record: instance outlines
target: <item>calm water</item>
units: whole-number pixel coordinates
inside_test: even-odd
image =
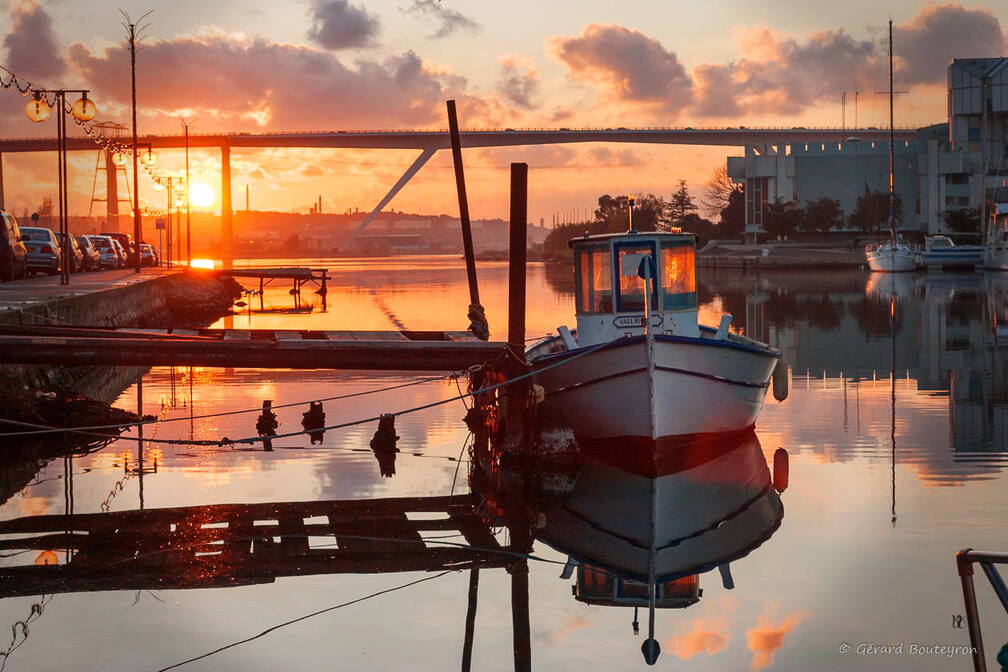
[[[752,443],[770,466],[779,447],[790,454],[790,483],[780,497],[784,518],[731,565],[735,588],[726,591],[716,570],[700,576],[701,599],[690,607],[658,611],[659,668],[699,670],[970,670],[969,656],[911,655],[909,644],[967,646],[968,632],[953,623],[964,612],[953,553],[963,547],[1008,551],[1008,350],[996,350],[991,324],[1005,317],[1008,276],[937,275],[874,279],[857,272],[746,275],[720,272],[700,275],[704,322],[716,324],[720,311],[732,312],[743,332],[781,348],[791,369],[790,396],[781,404],[769,397]],[[356,669],[363,670],[458,669],[462,655],[469,587],[469,572],[375,571],[377,567],[316,568],[256,546],[246,561],[228,569],[234,582],[148,561],[146,570],[192,589],[146,589],[145,576],[116,566],[144,549],[125,521],[105,530],[99,517],[89,533],[108,535],[110,551],[73,559],[82,568],[65,580],[76,591],[0,599],[0,625],[31,619],[27,633],[18,628],[6,670],[160,670],[306,615],[421,579],[429,580],[308,618],[176,669],[191,670]],[[231,504],[284,503],[466,495],[470,490],[465,407],[456,402],[397,418],[399,445],[395,477],[382,477],[369,445],[375,425],[328,432],[319,446],[300,438],[277,439],[274,451],[147,444],[140,477],[136,442],[118,441],[88,456],[52,461],[0,508],[0,520],[54,514],[47,529],[59,534],[68,505],[78,514]],[[333,397],[415,380],[416,374],[185,368],[152,369],[118,398],[117,406],[148,412],[162,421],[144,435],[160,439],[253,436],[257,413],[200,419],[202,414]],[[318,296],[304,294],[314,312],[235,315],[214,326],[321,329],[463,329],[467,302],[464,269],[455,258],[403,258],[387,260],[327,260],[334,276],[324,313]],[[567,554],[537,540],[529,566],[530,635],[533,667],[543,670],[642,669],[641,636],[632,632],[633,608],[588,605],[572,598],[573,579],[559,578]],[[480,572],[472,669],[512,670],[511,576],[503,569],[485,568]],[[530,268],[527,329],[531,337],[572,321],[573,289],[564,269]],[[326,403],[327,424],[408,408],[458,394],[454,382],[441,381]],[[444,514],[415,511],[357,525],[344,539],[306,533],[309,548],[350,547],[405,521],[444,519]],[[481,291],[492,329],[503,334],[506,323],[506,265],[480,264]],[[1008,620],[981,575],[977,582],[989,661],[1008,637]],[[420,561],[442,541],[466,543],[444,525],[407,546],[399,564]],[[264,525],[312,523],[320,514],[303,504],[250,515]],[[0,560],[9,566],[66,561],[56,542]],[[905,646],[902,655],[857,655],[861,642]],[[279,409],[280,432],[300,430],[302,407]],[[267,289],[267,308],[294,306],[286,285]],[[196,528],[221,521],[189,512]],[[248,562],[270,569],[250,579]],[[682,502],[704,514],[705,499]],[[495,527],[497,542],[508,543],[508,530]],[[895,338],[888,321],[891,304],[896,312]],[[167,524],[153,534],[183,533]],[[633,511],[632,494],[619,504]],[[0,627],[0,652],[8,644]]]

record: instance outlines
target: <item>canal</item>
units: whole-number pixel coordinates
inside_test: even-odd
[[[969,669],[969,655],[934,647],[969,647],[954,553],[963,547],[1003,550],[1008,538],[1008,351],[995,345],[991,318],[1007,308],[1008,276],[911,274],[881,278],[854,271],[748,273],[700,271],[701,322],[716,325],[722,311],[734,314],[736,329],[779,348],[791,370],[787,400],[768,399],[753,437],[740,447],[764,458],[752,476],[729,460],[709,480],[759,479],[781,447],[789,456],[789,476],[778,497],[783,511],[761,530],[744,521],[753,538],[729,558],[734,589],[727,590],[717,570],[699,575],[700,598],[688,607],[657,610],[660,668],[698,670],[786,670]],[[83,570],[48,581],[42,594],[26,594],[7,580],[0,604],[0,624],[14,626],[5,670],[256,670],[320,668],[370,670],[458,669],[462,656],[471,581],[469,571],[414,571],[428,550],[472,542],[449,524],[413,537],[396,564],[314,570],[276,545],[230,539],[205,553],[243,544],[247,559],[215,574],[180,576],[201,565],[143,563],[146,573],[162,571],[163,589],[129,569],[152,535],[170,535],[178,527],[151,514],[153,524],[137,529],[123,516],[120,529],[89,528],[116,548],[93,548]],[[444,518],[443,512],[419,510],[422,502],[469,501],[472,441],[462,401],[397,417],[394,476],[383,476],[371,446],[374,423],[329,432],[314,446],[303,437],[277,439],[272,450],[150,442],[117,440],[87,455],[49,461],[0,507],[0,522],[31,517],[64,532],[68,516],[184,508],[196,528],[222,526],[215,505],[281,503],[273,512],[248,513],[244,525],[309,525],[323,514],[300,503],[397,498],[396,523]],[[143,430],[148,441],[252,436],[263,399],[279,405],[323,399],[327,425],[412,408],[458,395],[467,382],[441,378],[412,385],[418,374],[162,367],[147,371],[121,394],[114,405],[159,418]],[[434,330],[465,328],[466,276],[461,260],[444,257],[300,260],[300,264],[331,269],[326,306],[306,289],[299,309],[283,282],[267,287],[263,304],[220,320],[214,327],[279,329]],[[538,537],[529,555],[529,637],[533,668],[544,670],[643,669],[641,635],[634,636],[632,607],[592,605],[571,595],[577,575],[561,579],[568,553]],[[512,576],[493,559],[480,572],[472,651],[473,670],[513,670]],[[534,337],[573,322],[573,283],[565,268],[533,264],[529,269],[527,334]],[[481,295],[494,336],[506,333],[507,265],[480,263]],[[384,510],[335,534],[303,532],[303,550],[366,545],[391,515]],[[990,661],[1007,638],[1008,619],[981,575],[976,583]],[[75,554],[60,547],[1,552],[3,566],[29,566],[40,575]],[[502,546],[511,542],[512,533],[483,503],[474,510]],[[305,406],[277,408],[278,432],[300,430]],[[556,503],[532,509],[532,537],[548,536]],[[633,516],[632,491],[598,492]],[[717,505],[693,495],[680,502],[684,510]],[[6,530],[3,548],[14,549],[21,532]]]

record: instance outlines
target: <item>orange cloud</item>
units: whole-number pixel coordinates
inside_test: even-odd
[[[749,650],[754,654],[750,666],[750,670],[761,670],[767,668],[773,661],[776,652],[782,647],[785,637],[791,630],[808,617],[809,612],[805,611],[792,612],[775,624],[775,608],[768,606],[758,620],[756,626],[748,630],[746,634]]]
[[[665,648],[681,659],[688,660],[697,655],[704,653],[708,655],[713,655],[725,649],[730,638],[728,618],[718,617],[713,619],[697,618],[692,621],[693,625],[691,630],[684,634],[676,635],[665,643]]]

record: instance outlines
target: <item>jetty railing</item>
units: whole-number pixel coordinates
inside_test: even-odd
[[[976,551],[968,548],[959,551],[956,556],[956,563],[961,582],[972,651],[973,665],[975,672],[986,672],[987,668],[984,651],[980,621],[973,578],[974,572],[974,564],[979,564],[1004,608],[1008,613],[1008,589],[995,564],[1008,564],[1008,553],[1000,552]]]

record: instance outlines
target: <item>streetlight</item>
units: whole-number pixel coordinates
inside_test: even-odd
[[[87,98],[88,90],[78,89],[32,89],[33,99],[26,105],[25,112],[28,119],[37,123],[45,122],[51,115],[51,107],[46,99],[46,94],[52,94],[58,108],[56,117],[57,121],[58,189],[58,198],[60,225],[61,285],[69,285],[69,255],[71,247],[69,243],[68,206],[66,114],[70,114],[79,121],[89,121],[95,117],[97,109],[93,101]],[[80,94],[80,98],[68,108],[66,102],[67,93]]]

